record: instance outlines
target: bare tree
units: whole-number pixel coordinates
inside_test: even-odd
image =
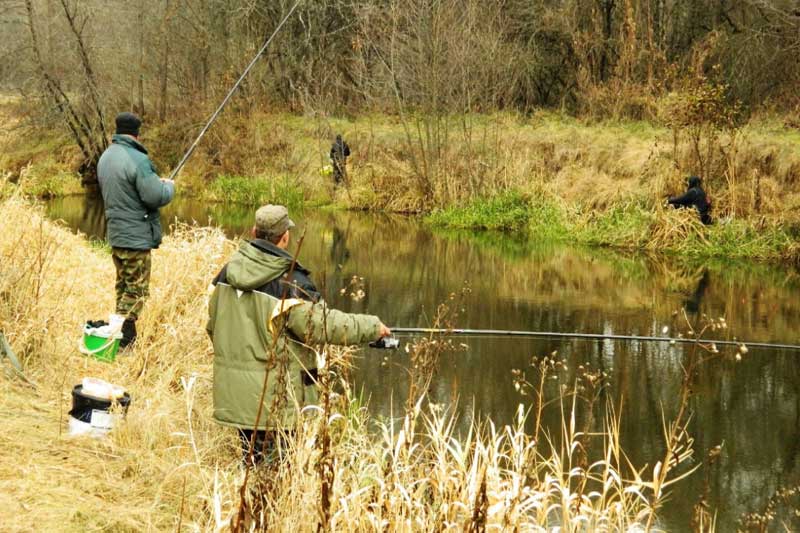
[[[59,79],[53,75],[42,57],[39,37],[36,25],[36,18],[32,0],[25,0],[32,48],[37,69],[49,99],[62,116],[66,125],[83,155],[83,161],[80,170],[85,185],[96,181],[96,164],[107,143],[103,121],[103,116],[93,72],[81,33],[85,23],[78,20],[75,7],[70,8],[64,0],[62,0],[62,6],[79,48],[85,76],[89,85],[91,106],[81,105],[77,98],[70,96]]]
[[[800,104],[796,88],[800,80],[800,10],[796,0],[565,0],[557,3],[550,0],[321,0],[303,3],[243,89],[234,105],[246,110],[267,104],[328,114],[350,109],[391,111],[401,115],[408,127],[406,152],[421,190],[430,192],[446,146],[471,142],[468,114],[508,108],[525,112],[541,106],[600,116],[650,118],[663,95],[680,88],[682,78],[701,75],[729,88],[730,97],[753,109],[767,102],[774,108],[791,110]],[[139,0],[133,3],[111,3],[100,0],[0,0],[0,26],[11,37],[0,42],[0,85],[30,94],[32,73],[46,106],[30,110],[39,117],[57,116],[82,152],[84,181],[93,182],[93,165],[108,141],[110,113],[127,108],[149,113],[148,121],[176,121],[175,127],[166,129],[175,139],[202,119],[294,1],[290,0]],[[136,21],[125,27],[119,20]]]

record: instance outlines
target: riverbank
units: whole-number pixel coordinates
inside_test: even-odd
[[[513,232],[530,239],[573,243],[629,250],[641,250],[663,252],[694,258],[720,258],[783,261],[797,264],[800,260],[800,224],[774,219],[745,220],[734,218],[717,219],[710,227],[701,224],[694,210],[676,210],[660,204],[651,209],[635,201],[616,205],[604,212],[584,212],[572,209],[556,198],[541,195],[533,196],[513,192],[486,199],[473,201],[462,207],[452,207],[435,211],[424,219],[434,227],[462,230],[497,230]]]
[[[227,527],[239,508],[239,487],[243,481],[235,434],[211,421],[212,355],[204,328],[207,283],[236,246],[215,229],[179,227],[154,254],[151,297],[140,323],[140,340],[134,349],[109,366],[77,354],[76,338],[85,317],[103,317],[113,306],[113,268],[107,251],[47,220],[40,210],[17,198],[0,202],[5,225],[19,230],[0,232],[0,252],[7,275],[0,279],[0,327],[21,359],[35,389],[0,371],[0,409],[5,429],[0,436],[0,521],[8,531],[47,530],[173,531],[185,528],[207,531]],[[398,426],[373,418],[346,389],[321,425],[311,409],[285,463],[273,473],[269,486],[251,482],[271,528],[314,530],[320,521],[337,531],[408,529],[426,530],[443,523],[462,530],[478,519],[482,525],[526,528],[573,524],[625,532],[645,522],[655,504],[648,481],[633,477],[618,448],[618,419],[608,419],[605,436],[592,433],[593,449],[613,448],[615,457],[585,457],[585,437],[564,426],[574,451],[568,453],[528,430],[522,412],[517,425],[496,433],[477,425],[457,436],[449,414],[412,407]],[[126,386],[134,399],[126,422],[103,441],[66,437],[70,387],[88,374]],[[555,359],[540,369],[559,383],[565,378]],[[332,360],[346,365],[353,352],[328,352]],[[320,444],[325,435],[333,436],[324,449]]]
[[[425,135],[431,119],[370,115],[351,119],[272,113],[241,114],[231,111],[231,116],[217,124],[180,175],[180,192],[214,202],[252,204],[279,202],[295,208],[304,205],[422,214],[436,227],[515,231],[537,239],[577,240],[590,245],[657,250],[706,257],[742,257],[770,260],[796,261],[800,219],[800,132],[764,118],[735,130],[719,131],[707,139],[691,139],[665,126],[640,122],[593,123],[542,111],[531,116],[501,114],[438,118],[439,135],[434,139]],[[0,158],[0,172],[32,196],[43,197],[79,193],[78,179],[72,170],[77,153],[66,138],[43,132],[18,118],[1,143],[5,148]],[[705,187],[713,201],[716,225],[705,229],[684,214],[663,209],[664,197],[683,192],[685,175],[702,173],[698,167],[707,169]],[[176,162],[193,131],[189,125],[146,127],[142,141],[150,148],[158,168],[167,169]],[[354,151],[348,160],[348,186],[335,188],[327,166],[331,138],[341,131]]]

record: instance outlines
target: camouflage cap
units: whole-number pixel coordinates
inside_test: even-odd
[[[289,218],[287,208],[280,205],[266,205],[261,207],[256,211],[255,218],[255,225],[256,229],[266,234],[268,238],[278,237],[295,226],[294,222]]]

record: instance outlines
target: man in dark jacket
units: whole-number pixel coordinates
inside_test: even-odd
[[[687,191],[683,195],[676,197],[670,197],[668,203],[678,208],[687,207],[695,207],[703,224],[709,225],[712,221],[709,213],[711,206],[710,202],[707,198],[705,191],[702,188],[702,182],[700,178],[696,176],[690,176],[687,181],[688,187]]]
[[[116,313],[126,317],[122,329],[123,337],[119,345],[124,347],[133,343],[136,337],[136,323],[148,293],[151,267],[151,250],[159,247],[162,239],[159,209],[170,202],[174,195],[174,183],[170,180],[159,178],[144,146],[138,142],[141,119],[136,114],[124,112],[116,116],[116,131],[111,144],[102,155],[98,163],[98,179],[104,202],[108,239],[112,249],[112,256],[116,270]]]
[[[341,182],[346,180],[346,159],[350,154],[350,150],[348,145],[342,138],[338,133],[330,151],[330,158],[332,163],[335,186],[338,186]]]

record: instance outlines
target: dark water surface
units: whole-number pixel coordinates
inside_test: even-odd
[[[457,327],[657,335],[663,326],[673,324],[672,312],[685,308],[693,321],[704,315],[726,318],[730,328],[721,334],[754,341],[800,343],[800,277],[797,271],[784,267],[720,261],[688,264],[673,258],[631,255],[559,245],[532,244],[499,234],[443,234],[432,232],[415,219],[358,213],[308,210],[293,217],[298,224],[296,235],[307,231],[300,257],[333,305],[344,310],[377,314],[390,326],[429,326],[437,305],[466,284],[470,286]],[[671,531],[689,531],[693,507],[708,484],[710,506],[718,511],[718,531],[734,531],[742,513],[760,511],[778,487],[800,483],[800,352],[751,349],[741,362],[715,360],[700,369],[691,403],[695,458],[700,463],[711,448],[724,442],[721,455],[711,467],[704,467],[676,487],[662,513],[664,526]],[[653,464],[663,455],[662,412],[669,417],[676,411],[686,347],[661,343],[503,338],[460,338],[469,348],[446,359],[433,385],[432,400],[450,406],[457,396],[461,411],[489,416],[499,425],[511,422],[519,403],[529,404],[513,387],[512,369],[524,369],[533,357],[558,352],[569,368],[562,383],[572,383],[577,366],[589,364],[608,373],[610,385],[605,395],[617,405],[623,400],[621,443],[635,465]],[[407,388],[405,352],[365,351],[353,378],[370,395],[372,411],[388,416],[404,402]],[[181,200],[162,212],[165,224],[175,219],[222,226],[231,237],[245,233],[251,224],[252,209]],[[50,201],[48,214],[91,236],[103,238],[102,205],[92,198],[74,197]],[[363,277],[364,298],[358,302],[340,293],[355,275]],[[561,415],[551,408],[544,419],[555,431]],[[785,516],[790,529],[800,530],[796,517]]]

